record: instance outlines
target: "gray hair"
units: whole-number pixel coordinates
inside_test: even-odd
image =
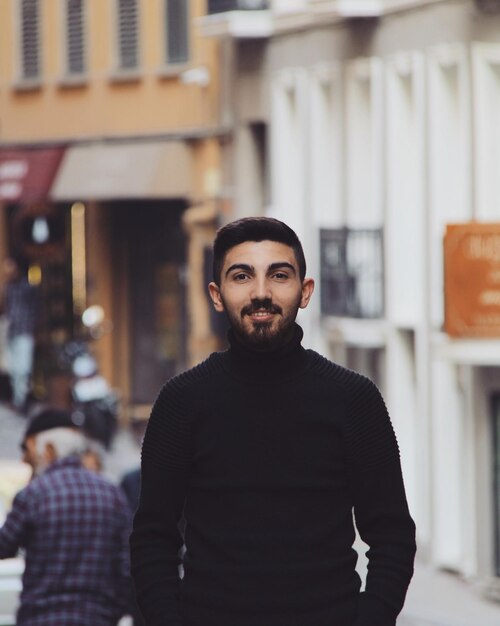
[[[86,447],[86,439],[83,434],[75,429],[60,427],[38,433],[36,437],[36,450],[38,455],[42,455],[45,449],[47,444],[51,444],[54,448],[57,458],[62,459],[72,455],[81,455]]]

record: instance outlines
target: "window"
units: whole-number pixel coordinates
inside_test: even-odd
[[[20,18],[20,71],[22,80],[33,80],[39,78],[41,72],[40,53],[40,2],[37,0],[22,0],[20,7],[21,11]]]
[[[384,314],[384,270],[382,229],[357,229],[342,228],[338,229],[320,229],[321,283],[321,313],[325,315],[360,318],[381,318]]]
[[[186,63],[189,58],[189,2],[186,0],[165,0],[165,12],[166,62],[168,64]]]
[[[79,75],[84,74],[86,70],[85,63],[85,29],[84,0],[66,0],[66,75]]]
[[[118,69],[123,70],[132,70],[137,68],[139,63],[139,17],[138,4],[137,0],[117,0],[117,13],[118,35],[117,39],[118,57]]]

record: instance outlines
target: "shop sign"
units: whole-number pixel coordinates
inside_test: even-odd
[[[13,159],[0,162],[0,199],[14,201],[20,197],[23,189],[22,183],[28,171],[29,167],[27,162],[25,159],[13,158]]]
[[[64,153],[64,147],[53,147],[30,149],[0,149],[0,200],[9,203],[41,202],[47,199],[53,181]]]
[[[500,337],[500,223],[480,223],[473,222],[462,224],[451,224],[447,226],[444,242],[445,323],[445,332],[452,337]]]

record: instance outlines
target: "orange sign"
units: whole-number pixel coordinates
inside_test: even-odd
[[[447,225],[444,243],[445,318],[445,331],[452,337],[500,337],[500,223],[472,223]]]

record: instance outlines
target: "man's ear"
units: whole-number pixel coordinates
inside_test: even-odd
[[[304,278],[302,285],[302,294],[300,303],[299,307],[303,309],[307,307],[314,290],[315,284],[314,279],[310,278]]]
[[[214,305],[215,310],[218,312],[224,312],[224,307],[220,292],[220,288],[215,282],[211,282],[208,286],[210,296]]]
[[[54,446],[51,442],[47,442],[45,448],[44,453],[44,457],[46,461],[50,464],[57,460],[57,454],[56,450]]]

